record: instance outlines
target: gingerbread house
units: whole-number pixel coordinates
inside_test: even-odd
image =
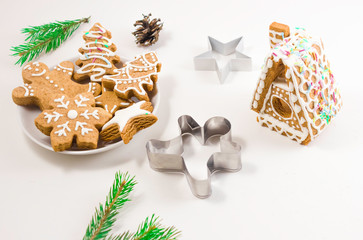
[[[258,113],[257,120],[261,125],[288,137],[293,140],[305,145],[314,139],[325,129],[340,110],[342,106],[342,100],[333,75],[330,69],[330,65],[326,57],[323,45],[320,38],[313,38],[304,29],[298,28],[291,34],[288,25],[280,24],[275,22],[270,25],[270,52],[266,59],[251,105],[251,109]]]

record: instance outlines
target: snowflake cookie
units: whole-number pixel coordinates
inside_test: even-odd
[[[112,118],[112,115],[102,108],[94,107],[95,103],[94,96],[90,93],[82,93],[72,98],[70,98],[65,95],[58,95],[51,103],[53,108],[50,110],[44,110],[35,120],[36,127],[42,132],[50,137],[52,148],[53,146],[54,151],[64,151],[72,146],[73,139],[75,139],[78,147],[84,149],[92,149],[97,148],[99,133],[98,129],[100,129],[106,122]]]
[[[19,105],[34,105],[39,106],[41,110],[50,109],[51,105],[50,103],[55,94],[64,94],[70,97],[73,97],[82,92],[91,92],[96,96],[100,94],[101,90],[101,86],[96,83],[80,84],[75,82],[71,79],[74,69],[73,63],[69,61],[65,61],[58,64],[51,72],[46,64],[39,62],[28,63],[22,70],[22,74],[24,85],[13,89],[12,96],[14,102]]]
[[[106,141],[111,141],[120,137],[121,137],[124,143],[127,144],[137,132],[150,126],[154,124],[158,120],[156,116],[151,113],[153,109],[151,102],[141,101],[127,108],[116,111],[115,116],[108,122],[104,125],[100,134],[102,139]]]
[[[110,89],[114,89],[117,96],[124,99],[129,99],[133,96],[140,100],[150,101],[147,92],[148,91],[153,91],[154,83],[158,80],[158,75],[157,75],[161,68],[161,64],[158,60],[157,55],[153,52],[148,52],[137,57],[132,61],[125,63],[123,68],[115,70],[116,75],[107,75],[103,76],[102,81],[105,87]]]

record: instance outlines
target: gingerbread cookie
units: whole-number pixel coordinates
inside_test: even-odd
[[[111,41],[111,32],[102,27],[99,23],[96,23],[89,31],[85,33],[83,37],[85,41],[84,45],[79,49],[80,54],[81,54],[80,58],[76,61],[76,65],[80,67],[74,75],[74,80],[79,81],[89,79],[89,77],[91,81],[101,82],[101,77],[105,74],[113,74],[116,68],[114,64],[119,63],[121,59],[115,53],[116,49],[116,45]]]
[[[148,53],[144,54],[137,57],[132,61],[125,63],[123,68],[118,69],[114,72],[118,73],[114,75],[106,75],[102,78],[102,82],[106,88],[114,89],[117,96],[124,99],[128,99],[134,96],[140,100],[150,101],[147,92],[148,91],[152,91],[155,83],[158,77],[156,73],[160,72],[161,66],[155,53],[153,51]]]
[[[274,36],[282,36],[281,39],[277,38],[273,41],[274,45],[267,58],[253,98],[251,106],[252,110],[258,113],[257,121],[264,126],[304,145],[316,138],[329,124],[335,117],[342,107],[342,101],[338,87],[330,68],[321,39],[312,37],[303,29],[297,28],[295,32],[290,34],[288,26],[281,24],[273,23],[269,30],[273,32]]]
[[[127,144],[137,132],[152,125],[157,121],[157,117],[151,113],[153,109],[152,104],[149,102],[141,101],[127,108],[116,111],[115,116],[108,122],[104,125],[100,134],[101,138],[106,141],[110,141],[121,137],[124,143]]]
[[[54,107],[50,110],[44,110],[35,120],[36,127],[43,133],[50,136],[51,144],[55,152],[56,151],[62,151],[70,148],[74,139],[75,139],[78,147],[85,149],[92,149],[97,148],[99,133],[98,129],[99,129],[113,116],[102,108],[94,107],[95,103],[94,96],[90,93],[82,93],[72,98],[70,98],[65,95],[58,95],[50,104]]]
[[[51,72],[45,63],[37,62],[30,63],[23,68],[22,74],[24,85],[13,89],[12,96],[14,102],[19,105],[35,105],[39,106],[41,110],[52,108],[49,103],[55,94],[65,94],[73,98],[76,94],[84,92],[90,92],[96,96],[100,94],[101,90],[101,86],[96,83],[80,84],[70,80],[73,73],[74,67],[73,63],[69,61],[64,61],[57,65]]]
[[[132,105],[134,101],[127,99],[122,99],[117,96],[114,91],[103,88],[102,90],[102,94],[96,97],[95,98],[96,102],[96,106],[104,108],[105,110],[113,115],[117,111],[121,109],[126,108]]]

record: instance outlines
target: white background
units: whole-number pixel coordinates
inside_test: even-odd
[[[0,96],[1,101],[0,174],[0,239],[81,239],[98,203],[104,201],[116,171],[130,172],[139,182],[131,196],[132,200],[121,212],[114,228],[115,233],[136,229],[138,224],[147,216],[157,213],[166,225],[174,225],[183,232],[181,239],[225,239],[268,240],[363,239],[363,169],[362,152],[363,136],[362,87],[362,2],[356,1],[218,1],[133,1],[38,1],[1,1],[1,54],[0,61],[2,90]],[[77,50],[83,42],[81,35],[97,21],[112,31],[119,55],[129,58],[148,50],[156,50],[163,64],[159,79],[161,98],[157,124],[137,135],[130,144],[108,152],[90,156],[68,156],[43,149],[29,140],[23,133],[18,120],[17,106],[11,100],[11,90],[22,83],[21,68],[13,65],[17,58],[10,56],[10,47],[22,43],[24,38],[20,33],[20,29],[29,25],[38,25],[54,21],[90,16],[91,24],[85,24],[57,50],[38,59],[51,66],[77,56]],[[340,84],[344,105],[340,114],[318,138],[308,146],[302,146],[257,124],[256,115],[249,107],[264,58],[268,52],[268,27],[272,20],[306,28],[313,34],[322,36],[333,73]],[[201,125],[212,116],[223,116],[231,121],[234,140],[242,144],[243,169],[237,173],[215,175],[212,181],[214,194],[208,199],[200,200],[192,196],[184,175],[155,173],[149,166],[144,147],[147,140],[153,138],[167,140],[178,135],[177,118],[184,114],[192,115]],[[244,35],[245,53],[253,58],[253,71],[231,73],[224,85],[220,85],[215,72],[199,72],[193,70],[193,57],[206,51],[208,35],[225,42]],[[146,49],[136,46],[132,32],[133,22],[149,12],[165,21],[158,44]],[[187,164],[198,177],[205,175],[205,163],[211,152],[218,148],[188,145],[186,150]]]

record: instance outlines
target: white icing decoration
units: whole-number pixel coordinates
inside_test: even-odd
[[[284,33],[282,32],[277,32],[272,30],[268,31],[274,36],[269,36],[270,38],[271,43],[270,41],[270,43],[273,48],[277,43],[280,43],[284,37]],[[282,39],[278,39],[277,36],[280,36]]]
[[[86,107],[87,105],[82,102],[85,102],[91,100],[87,98],[82,96],[83,95],[79,95],[80,99],[79,102],[76,98],[74,101],[76,103],[77,107]]]
[[[269,129],[274,130],[281,134],[285,133],[290,139],[295,140],[300,143],[301,142],[307,137],[308,133],[307,129],[303,127],[303,131],[299,131],[297,130],[285,123],[277,120],[277,119],[266,114],[260,114],[260,116],[258,116],[259,121],[261,125],[265,123],[268,127]],[[281,128],[280,129],[279,131],[276,127],[277,127]],[[291,137],[288,133],[292,134],[292,136]],[[264,118],[263,120],[261,119]]]
[[[97,87],[92,87],[96,84],[95,83],[91,83],[90,81],[89,85],[88,92],[90,92],[94,93],[96,88]]]
[[[72,72],[73,70],[73,68],[69,68],[65,67],[60,64],[58,64],[58,66],[60,69],[67,70]],[[64,72],[65,72],[65,71],[64,70]]]
[[[55,123],[56,122],[57,122],[60,117],[63,116],[63,115],[55,111],[53,111],[53,114],[50,114],[46,112],[43,114],[45,115],[44,118],[47,119],[47,123],[50,123],[53,119]]]
[[[108,112],[109,112],[108,107],[107,103],[106,105],[105,103],[104,109]],[[102,104],[100,101],[98,104]],[[97,102],[96,101],[96,103],[97,103]]]
[[[291,111],[292,111],[291,107],[285,100],[281,98],[276,95],[271,95],[270,102],[270,103],[272,107],[273,112],[277,115],[285,119],[291,119],[293,115],[292,113],[290,116],[291,117],[286,118],[280,115],[275,109],[273,103],[273,99],[274,97],[280,99],[280,101],[282,101],[287,105],[290,107]]]
[[[78,115],[77,111],[75,110],[70,110],[69,112],[68,110],[67,117],[71,119],[75,119]]]
[[[106,129],[106,128],[112,124],[117,123],[119,127],[120,132],[122,132],[129,119],[136,117],[141,115],[150,114],[150,112],[146,110],[140,108],[143,103],[144,105],[145,101],[141,101],[127,108],[119,110],[115,112],[115,116],[103,126],[102,130]]]
[[[106,71],[104,68],[112,68],[112,64],[110,62],[106,57],[112,57],[116,54],[109,49],[103,46],[112,46],[112,41],[106,37],[99,34],[103,34],[107,31],[99,25],[94,25],[101,29],[96,31],[89,31],[86,36],[89,38],[94,38],[95,42],[86,42],[82,47],[85,51],[84,55],[80,55],[80,60],[95,59],[100,59],[106,62],[102,64],[94,62],[89,63],[82,66],[77,72],[79,74],[83,74],[91,72],[91,71],[96,73],[90,76],[91,81],[101,81],[101,78],[97,79],[97,77],[104,75]],[[99,48],[103,51],[98,52],[96,51],[90,52],[90,50],[97,50]],[[97,47],[96,44],[96,39],[98,44],[102,44],[102,47]],[[101,35],[102,39],[98,39]]]
[[[44,68],[43,71],[40,73],[33,73],[32,76],[41,76],[46,73],[46,71]],[[30,69],[30,68],[29,67],[29,69]]]
[[[66,131],[64,130],[68,130],[70,133],[71,129],[68,127],[69,121],[66,122],[66,123],[59,125],[57,125],[58,128],[62,128],[54,133],[59,135],[57,136],[67,136]]]
[[[54,100],[54,102],[59,103],[61,104],[57,105],[57,107],[62,108],[68,109],[68,106],[70,102],[68,101],[64,102],[64,100],[65,96],[63,94],[63,96]]]
[[[260,81],[259,87],[262,88],[264,88],[264,82],[262,81]]]
[[[91,131],[93,131],[93,129],[84,127],[84,126],[88,124],[86,122],[82,122],[76,121],[76,123],[75,130],[77,131],[80,126],[81,130],[81,134],[83,135],[87,134]]]
[[[114,105],[110,112],[111,113],[113,113],[117,107],[118,106]]]
[[[143,85],[152,85],[154,84],[150,77],[153,75],[157,74],[157,70],[156,65],[157,67],[158,62],[152,63],[147,63],[145,67],[132,65],[132,62],[126,62],[124,67],[120,69],[116,69],[117,74],[113,75],[106,75],[102,78],[106,79],[111,80],[115,82],[114,90],[124,94],[130,90],[134,90],[138,94],[143,96],[148,94],[147,93],[144,89]],[[146,71],[151,71],[148,74],[138,78],[133,78],[130,74],[130,70],[131,70],[135,68],[141,68],[145,70]],[[132,83],[138,82],[138,88],[131,86],[126,87],[124,90],[120,90],[124,88],[122,85],[120,88],[118,86],[123,84]],[[146,62],[146,54],[140,56],[137,58],[144,58]],[[121,77],[121,75],[124,76],[124,75],[127,77]],[[153,54],[151,51],[149,54]],[[153,67],[148,67],[151,65]]]
[[[95,110],[91,113],[88,112],[88,109],[87,109],[82,113],[79,115],[82,116],[87,119],[89,119],[89,116],[91,116],[95,118],[95,119],[99,119],[98,110]]]
[[[29,96],[29,91],[27,87],[26,88],[26,84],[25,86],[19,86],[25,89],[25,93],[24,96],[26,96],[24,97]]]

